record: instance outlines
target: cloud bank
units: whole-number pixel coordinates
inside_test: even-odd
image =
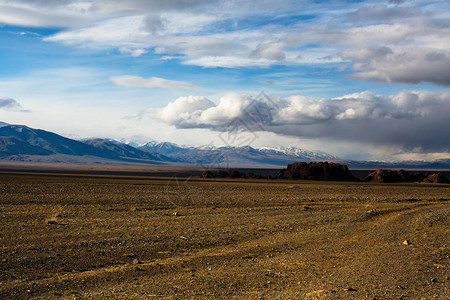
[[[351,94],[340,97],[314,100],[301,95],[295,95],[287,98],[271,97],[259,97],[255,98],[233,93],[224,95],[217,104],[204,97],[195,96],[181,97],[160,109],[152,109],[151,113],[161,121],[179,128],[207,128],[217,131],[231,131],[237,119],[242,126],[237,129],[245,131],[265,131],[290,136],[356,142],[385,146],[395,146],[407,150],[417,149],[421,151],[450,152],[450,92],[404,91],[394,95],[378,95],[367,91],[361,93]]]

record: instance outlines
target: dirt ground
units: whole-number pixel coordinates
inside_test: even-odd
[[[276,299],[450,299],[450,252],[449,243],[450,185],[345,183],[269,180],[203,180],[191,178],[166,178],[0,173],[0,270],[0,299]]]

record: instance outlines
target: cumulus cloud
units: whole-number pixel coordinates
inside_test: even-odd
[[[130,88],[174,88],[193,89],[197,87],[189,83],[181,81],[168,80],[163,78],[154,77],[148,78],[144,78],[137,76],[126,75],[122,76],[114,76],[109,78],[116,85],[125,87]]]
[[[368,91],[335,98],[312,99],[299,95],[282,98],[275,97],[269,98],[261,97],[253,98],[238,94],[225,94],[217,104],[203,97],[181,97],[163,108],[154,110],[152,114],[166,123],[181,128],[208,128],[218,131],[230,131],[230,126],[236,119],[244,125],[239,130],[266,131],[289,136],[335,140],[401,147],[405,149],[420,149],[428,151],[450,151],[450,122],[448,116],[450,112],[450,92],[404,91],[394,95],[381,96]]]
[[[367,49],[359,49],[359,51],[348,51],[342,54],[343,57],[350,58],[361,63],[353,65],[356,72],[350,75],[350,77],[367,80],[390,82],[395,82],[418,83],[422,81],[426,81],[445,86],[450,86],[450,51],[443,51],[439,49],[434,49],[417,47],[414,51],[407,48],[397,48],[394,52],[387,50],[363,59],[364,54],[371,51]]]
[[[201,116],[204,111],[209,109],[215,107],[214,103],[208,99],[204,97],[198,96],[189,96],[187,97],[181,97],[170,103],[164,108],[158,111],[158,117],[163,121],[169,124],[172,124],[179,128],[188,128],[203,127],[197,121]]]
[[[215,104],[210,100],[206,98],[197,96],[181,97],[170,103],[166,107],[159,109],[155,109],[151,111],[157,118],[170,125],[174,125],[178,128],[208,128],[220,131],[226,131],[232,121],[238,119],[246,124],[246,128],[255,128],[260,125],[260,122],[272,121],[272,117],[271,112],[275,103],[267,100],[267,98],[259,97],[256,101],[252,97],[243,95],[236,93],[228,93],[219,99],[219,104]]]
[[[389,82],[401,82],[410,83],[431,82],[439,85],[450,86],[450,40],[442,37],[450,37],[450,22],[433,16],[427,12],[422,12],[415,8],[397,7],[389,7],[381,4],[363,8],[352,14],[352,18],[364,22],[365,26],[360,26],[348,29],[350,43],[349,47],[340,53],[341,58],[354,62],[354,68],[356,72],[350,76],[359,79]],[[385,24],[376,24],[380,22]]]
[[[450,36],[450,23],[446,17],[435,10],[426,11],[417,7],[390,6],[381,4],[371,6],[364,6],[347,15],[347,19],[342,17],[339,22],[331,22],[325,25],[306,27],[299,31],[288,33],[285,40],[289,48],[307,41],[334,48],[342,60],[353,63],[355,73],[351,77],[359,79],[374,81],[415,83],[430,82],[448,87],[450,80],[448,69],[448,60],[450,49],[450,39],[446,38]],[[436,60],[429,60],[430,56]]]
[[[14,111],[25,112],[29,112],[28,110],[24,109],[20,103],[14,99],[5,97],[0,97],[0,109],[4,109]]]

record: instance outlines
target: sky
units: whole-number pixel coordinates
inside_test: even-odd
[[[189,145],[273,147],[296,147],[308,150],[320,150],[341,158],[390,161],[449,159],[450,153],[450,1],[409,0],[374,1],[216,0],[83,0],[0,0],[0,121],[48,130],[72,138],[108,138],[140,144],[153,140]]]

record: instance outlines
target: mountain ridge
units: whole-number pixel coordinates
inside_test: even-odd
[[[0,125],[0,159],[7,160],[21,160],[21,157],[27,157],[28,160],[32,160],[32,156],[66,155],[80,157],[96,157],[111,160],[123,161],[143,160],[149,162],[160,162],[167,159],[159,155],[141,151],[125,144],[117,143],[106,140],[98,139],[79,141],[64,137],[55,133],[39,129],[34,129],[24,125],[12,125],[4,123]]]
[[[256,148],[249,146],[238,147],[228,146],[215,147],[211,146],[181,146],[174,143],[166,142],[159,143],[152,141],[142,146],[138,147],[138,149],[160,153],[168,157],[175,158],[181,161],[195,163],[200,165],[205,164],[214,165],[218,167],[236,166],[243,165],[264,165],[283,166],[294,161],[303,160],[303,161],[320,160],[330,160],[337,159],[336,157],[322,152],[309,151],[294,147],[290,147],[285,150],[281,147],[277,148],[272,148],[266,147]]]
[[[65,137],[52,132],[39,129],[34,129],[24,125],[12,125],[0,121],[0,160],[38,162],[43,161],[61,163],[77,161],[82,163],[84,158],[91,163],[114,163],[121,164],[126,163],[154,165],[174,165],[174,164],[207,168],[246,168],[279,168],[295,162],[310,162],[327,161],[345,164],[354,169],[398,168],[419,169],[450,169],[450,159],[445,159],[428,162],[416,161],[388,162],[346,160],[340,159],[321,151],[311,151],[293,147],[266,147],[254,148],[250,146],[239,147],[225,146],[217,147],[209,145],[203,146],[181,146],[175,143],[150,141],[145,144],[136,147],[115,140],[95,138],[76,140]]]

